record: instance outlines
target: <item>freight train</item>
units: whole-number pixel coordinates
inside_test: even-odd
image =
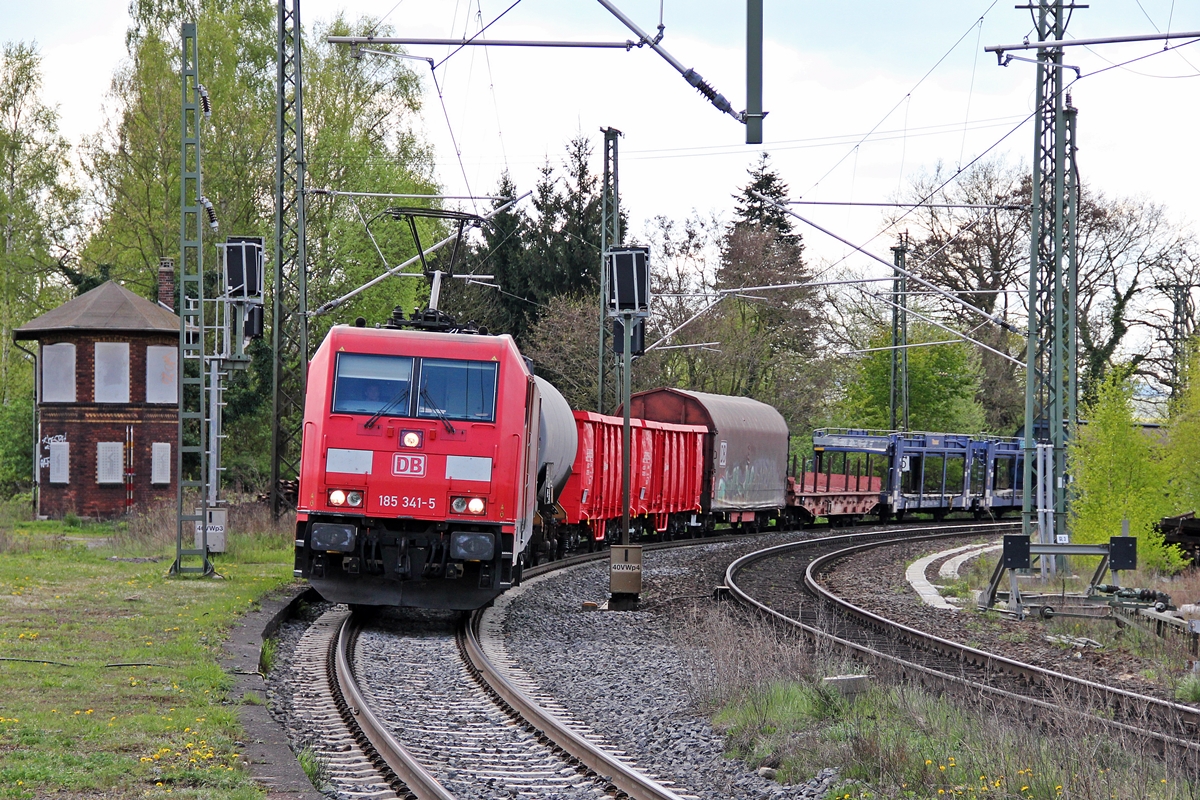
[[[559,391],[534,373],[510,337],[454,327],[438,314],[405,320],[397,311],[386,327],[336,325],[309,362],[293,569],[330,602],[449,609],[477,609],[520,581],[523,567],[579,549],[599,547],[620,537],[622,512],[622,418],[571,410]],[[631,401],[631,536],[635,539],[703,535],[722,523],[746,531],[799,526],[820,517],[847,522],[871,513],[885,520],[919,510],[939,516],[957,510],[996,514],[1020,503],[1020,447],[1014,440],[977,440],[955,435],[884,433],[852,430],[815,432],[813,462],[789,469],[789,431],[775,408],[751,399],[664,388],[635,394]]]

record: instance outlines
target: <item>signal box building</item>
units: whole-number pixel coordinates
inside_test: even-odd
[[[177,362],[180,319],[169,310],[109,281],[16,329],[15,339],[37,341],[37,481],[39,517],[61,517],[69,512],[88,517],[111,517],[175,497],[178,424]],[[160,299],[171,302],[173,287],[160,285]]]

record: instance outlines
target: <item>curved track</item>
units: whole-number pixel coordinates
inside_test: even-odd
[[[1178,748],[1194,759],[1200,755],[1200,709],[1089,681],[980,650],[891,621],[834,595],[820,583],[820,576],[840,562],[852,559],[862,551],[895,543],[900,530],[877,533],[855,534],[805,541],[768,548],[744,556],[727,567],[726,584],[734,598],[857,659],[888,666],[917,683],[991,697],[1035,711],[1077,715],[1118,731],[1155,740],[1165,747]],[[789,569],[796,572],[803,568],[805,593],[812,599],[794,617],[773,607],[770,586],[754,586],[753,566],[769,559],[790,559]],[[933,540],[1007,532],[1009,525],[989,524],[940,532],[924,529],[903,541]],[[792,594],[787,601],[790,608],[795,601]]]
[[[328,766],[328,779],[342,795],[447,800],[455,798],[510,796],[571,798],[630,798],[634,800],[686,800],[690,797],[642,772],[615,751],[594,740],[586,727],[572,720],[549,698],[539,696],[533,682],[507,658],[498,625],[481,609],[465,620],[402,626],[363,619],[338,606],[313,623],[298,649],[298,669],[325,678],[296,688],[294,708],[317,735],[309,745]],[[554,562],[526,571],[528,577],[607,556],[603,551]]]
[[[308,630],[298,646],[293,708],[310,735],[308,745],[325,765],[325,780],[346,797],[434,800],[512,795],[576,798],[628,797],[637,800],[678,800],[689,797],[635,768],[620,752],[596,743],[586,727],[572,720],[507,657],[498,627],[484,609],[453,625],[449,620],[414,626],[367,620],[340,606],[322,616]],[[767,549],[735,562],[735,566],[791,548],[827,552],[831,543],[910,538],[929,529],[892,527]],[[526,578],[609,556],[605,550],[546,563],[526,570]],[[648,550],[746,539],[744,534],[643,545]],[[980,526],[971,526],[963,536],[981,533]]]

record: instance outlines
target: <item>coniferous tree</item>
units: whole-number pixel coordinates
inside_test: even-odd
[[[751,179],[734,198],[735,202],[735,212],[734,229],[750,227],[773,231],[777,237],[790,247],[801,247],[801,237],[795,232],[792,218],[776,204],[786,202],[790,188],[770,165],[770,156],[765,152],[760,155],[759,161],[747,171]]]
[[[484,230],[482,246],[474,252],[472,262],[479,265],[478,271],[493,275],[500,289],[490,302],[468,301],[469,291],[455,291],[453,298],[479,315],[494,332],[512,334],[520,345],[526,345],[531,328],[536,325],[552,299],[561,296],[576,298],[597,296],[599,285],[600,202],[597,179],[588,162],[593,151],[587,139],[579,135],[568,144],[560,175],[548,161],[543,165],[533,192],[531,215],[518,206],[497,216]],[[515,196],[519,192],[506,172],[497,189],[498,196]],[[461,313],[448,305],[450,313]]]

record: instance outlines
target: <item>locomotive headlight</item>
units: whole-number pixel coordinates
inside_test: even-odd
[[[490,532],[453,531],[450,537],[450,558],[457,560],[470,561],[489,561],[495,556],[495,538]]]
[[[345,492],[339,489],[335,489],[330,491],[328,495],[329,504],[335,506],[341,506],[345,504],[347,498]]]
[[[453,513],[460,514],[483,515],[486,510],[486,502],[483,498],[477,497],[468,497],[460,496],[451,498],[451,509]]]
[[[422,446],[423,442],[423,436],[420,431],[403,431],[401,437],[401,445],[408,448],[417,448]]]
[[[346,495],[346,499],[349,506],[354,507],[358,507],[362,505],[363,499],[362,493],[357,491],[351,491]]]
[[[311,525],[310,536],[310,545],[313,551],[337,552],[350,553],[355,550],[356,540],[356,527],[352,525],[327,523],[315,523]]]

